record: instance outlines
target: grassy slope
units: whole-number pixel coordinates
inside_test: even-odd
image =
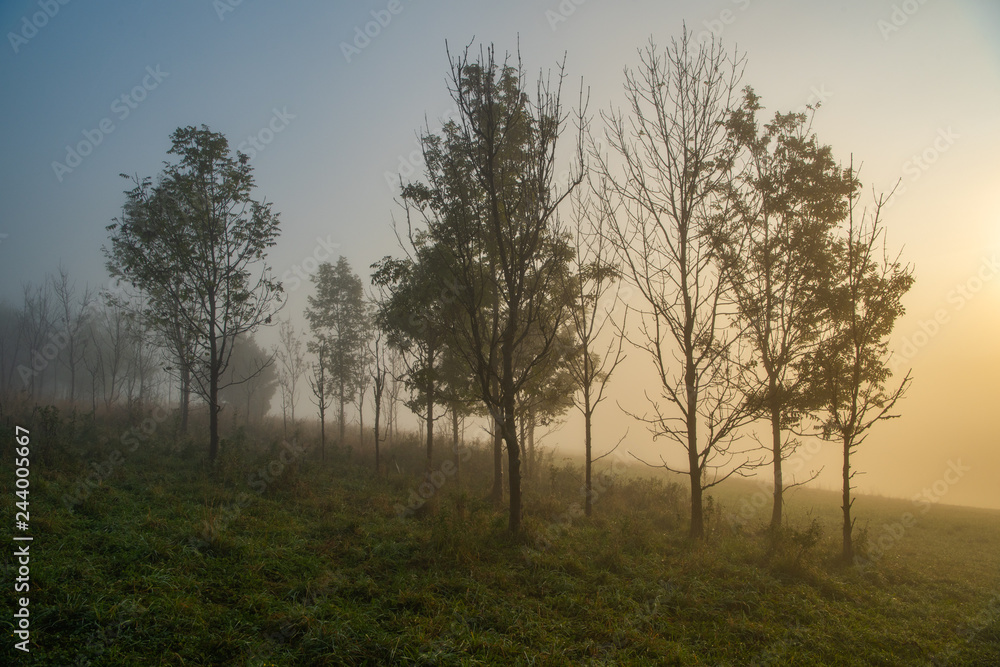
[[[568,514],[577,483],[565,469],[529,493],[526,510],[527,540],[512,540],[505,535],[505,516],[480,500],[489,487],[482,478],[474,491],[450,478],[416,516],[400,520],[393,508],[419,486],[419,478],[396,474],[383,481],[343,457],[331,456],[324,468],[310,461],[281,470],[262,495],[248,485],[245,475],[278,458],[276,448],[257,454],[254,466],[242,468],[231,460],[213,476],[193,451],[177,453],[160,444],[130,456],[71,514],[59,500],[80,478],[83,462],[35,456],[32,481],[32,653],[26,657],[6,642],[0,651],[3,664],[323,665],[328,664],[762,664],[885,665],[942,663],[1000,665],[1000,513],[937,505],[924,515],[908,501],[863,498],[854,506],[872,541],[908,511],[918,520],[861,570],[836,565],[839,511],[835,494],[802,489],[789,499],[789,528],[782,546],[773,550],[758,531],[769,507],[740,528],[725,518],[758,488],[734,483],[716,493],[707,544],[692,544],[684,535],[683,489],[658,481],[620,480],[599,496],[591,521]],[[3,475],[4,516],[13,517],[12,475]],[[2,557],[7,582],[14,576],[11,548]],[[105,445],[86,460],[104,461],[111,445]],[[823,531],[819,539],[807,530],[813,520]],[[10,610],[14,598],[9,584],[4,587]]]

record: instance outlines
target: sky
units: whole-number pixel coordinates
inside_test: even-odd
[[[861,164],[866,193],[897,191],[884,215],[889,247],[914,268],[916,279],[892,338],[900,373],[912,368],[914,382],[895,420],[878,425],[855,457],[860,491],[910,498],[926,490],[934,501],[999,508],[1000,430],[997,426],[1000,310],[1000,166],[1000,5],[993,0],[848,0],[836,3],[771,0],[493,2],[410,0],[267,3],[257,0],[86,3],[79,0],[3,1],[0,5],[0,91],[0,211],[0,299],[19,305],[23,283],[39,284],[62,263],[80,286],[106,283],[101,248],[128,186],[119,173],[153,176],[161,171],[173,129],[205,123],[252,157],[258,197],[270,201],[281,216],[282,236],[268,258],[289,293],[286,314],[300,322],[315,262],[343,254],[363,278],[381,256],[400,253],[393,230],[397,178],[420,175],[417,133],[426,122],[433,129],[453,110],[446,86],[446,47],[495,43],[501,52],[519,49],[528,74],[551,69],[566,57],[566,101],[575,103],[582,79],[593,111],[622,104],[623,69],[638,64],[637,49],[651,40],[663,46],[687,25],[699,40],[714,37],[748,55],[744,83],[754,86],[768,112],[797,110],[820,101],[813,129],[843,163]],[[634,406],[652,379],[639,353],[633,353],[610,385],[611,398],[599,411],[598,450],[629,433],[623,446],[643,457],[674,456],[621,413],[615,402]],[[839,472],[837,447],[801,454],[803,471],[825,467],[817,483],[835,489]],[[573,416],[544,442],[569,451],[582,449],[579,420]]]

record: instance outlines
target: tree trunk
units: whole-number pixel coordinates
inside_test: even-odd
[[[376,394],[374,400],[374,427],[375,467],[376,475],[378,475],[380,470],[380,445],[379,441],[380,437],[379,432],[379,426],[381,407],[381,394],[376,386]]]
[[[219,417],[220,407],[218,403],[218,375],[214,370],[214,365],[210,379],[209,405],[210,421],[210,442],[209,459],[214,462],[218,453],[219,445]]]
[[[704,534],[704,521],[702,501],[703,494],[702,479],[702,470],[699,458],[697,434],[697,398],[695,390],[695,368],[693,362],[689,362],[687,366],[686,379],[686,388],[688,408],[687,421],[689,472],[691,488],[691,516],[690,537],[700,540]]]
[[[321,436],[321,461],[325,462],[325,407],[323,403],[325,397],[320,396],[320,405],[319,410],[320,414]]]
[[[358,405],[359,409],[359,436],[360,440],[359,447],[363,447],[365,438],[364,436],[365,432],[364,427],[363,411],[364,399],[364,394],[360,392]]]
[[[426,390],[427,401],[426,406],[427,415],[426,426],[426,470],[429,474],[432,470],[433,440],[434,404],[434,397],[433,384],[429,384]]]
[[[499,507],[503,502],[503,472],[502,449],[502,428],[499,420],[494,417],[493,422],[493,453],[494,473],[493,486],[491,494],[491,498],[494,504]]]
[[[592,412],[590,404],[590,394],[589,387],[584,386],[584,393],[585,440],[585,515],[589,518],[592,514],[592,497],[593,493],[592,486]]]
[[[771,413],[772,447],[774,482],[772,514],[770,528],[774,534],[781,528],[783,509],[783,493],[784,487],[782,465],[781,431],[780,424],[780,408],[772,397]]]
[[[851,518],[851,507],[853,503],[850,496],[850,438],[844,436],[843,489],[842,495],[843,525],[843,558],[846,563],[851,563],[854,557],[853,542],[852,543],[853,522]]]
[[[509,517],[509,532],[513,535],[519,534],[521,529],[521,493],[520,444],[517,437],[516,408],[516,399],[514,387],[514,337],[517,325],[516,316],[519,304],[512,303],[501,351],[502,365],[501,395],[503,426],[504,436],[508,452]]]
[[[345,380],[341,377],[339,384],[339,444],[342,448],[344,446],[345,432],[345,397],[346,391]]]
[[[453,459],[455,463],[456,475],[456,482],[460,481],[460,467],[459,444],[459,418],[456,407],[452,407],[453,447]]]
[[[180,410],[180,435],[186,435],[188,430],[189,410],[191,386],[191,382],[190,371],[186,363],[181,362]]]
[[[527,432],[528,444],[527,448],[530,458],[530,467],[533,478],[537,480],[540,476],[537,467],[538,460],[536,451],[534,434],[535,432],[535,416],[533,412],[529,419]]]
[[[519,534],[521,529],[521,492],[520,445],[517,438],[516,421],[514,414],[514,404],[512,392],[505,399],[504,430],[504,436],[508,453],[509,514],[509,530],[511,534]]]

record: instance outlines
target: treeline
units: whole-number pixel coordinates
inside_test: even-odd
[[[185,430],[190,387],[181,381],[177,360],[143,313],[140,298],[124,298],[121,289],[78,287],[65,268],[38,285],[24,284],[20,306],[0,301],[0,397],[9,402],[20,396],[32,402],[62,403],[72,408],[87,409],[95,415],[123,408],[130,414],[139,414],[154,404],[178,406],[181,430]],[[251,335],[237,340],[220,399],[234,410],[241,425],[259,424],[269,412],[273,397],[282,387],[279,369],[270,362],[276,351],[261,348]]]
[[[327,411],[333,409],[341,441],[345,434],[345,406],[356,404],[364,437],[366,404],[376,456],[401,399],[424,423],[428,473],[439,419],[449,418],[456,438],[463,417],[485,417],[494,436],[494,502],[508,501],[510,531],[520,532],[523,466],[532,462],[536,431],[575,406],[584,416],[587,512],[591,511],[592,424],[608,382],[628,350],[645,358],[658,384],[644,388],[649,404],[626,410],[669,448],[655,464],[689,477],[692,537],[702,537],[704,492],[730,476],[768,465],[775,481],[771,527],[781,527],[784,490],[805,480],[787,480],[783,467],[807,432],[837,443],[843,453],[844,556],[852,558],[851,455],[878,421],[889,418],[911,379],[892,381],[887,339],[913,280],[911,270],[885,251],[881,213],[887,195],[862,205],[858,169],[841,163],[811,129],[814,110],[766,115],[760,97],[742,81],[745,58],[714,43],[697,43],[687,31],[664,49],[651,42],[625,75],[625,105],[590,114],[584,89],[573,111],[563,105],[564,66],[531,82],[519,57],[499,57],[493,46],[449,55],[448,91],[459,113],[435,133],[426,127],[420,139],[426,169],[419,180],[400,182],[397,232],[403,256],[387,256],[371,266],[371,295],[345,258],[318,266],[305,315],[310,331],[305,341],[286,323],[273,361],[241,370],[244,384],[273,367],[287,418],[304,377],[319,414],[325,448]],[[122,216],[109,227],[108,270],[138,293],[133,316],[173,362],[181,382],[203,397],[210,411],[210,459],[217,456],[222,391],[241,382],[227,376],[240,342],[275,319],[284,297],[265,260],[280,231],[270,204],[252,198],[253,176],[246,154],[231,155],[226,138],[202,126],[177,129],[170,153],[178,158],[156,181],[132,177]],[[768,434],[755,446],[743,446],[741,438],[759,423]]]

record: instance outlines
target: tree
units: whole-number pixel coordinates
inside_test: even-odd
[[[371,304],[365,300],[363,305],[362,324],[358,337],[359,348],[357,352],[358,358],[358,369],[356,385],[356,399],[359,421],[359,444],[362,448],[365,444],[364,405],[372,380],[372,367],[374,362],[370,345],[373,336],[371,320],[373,315]]]
[[[330,357],[330,343],[321,335],[308,343],[307,347],[309,351],[317,355],[317,360],[312,364],[311,373],[308,379],[314,398],[314,402],[319,412],[321,431],[321,460],[325,462],[325,420],[326,410],[330,407],[333,397],[331,390],[329,373]]]
[[[405,384],[411,396],[406,406],[424,419],[426,431],[426,472],[431,472],[433,465],[435,406],[439,399],[441,358],[445,350],[447,322],[444,312],[446,303],[441,297],[444,278],[430,248],[425,245],[425,236],[413,238],[414,258],[401,260],[387,257],[372,265],[372,282],[382,293],[375,314],[376,325],[386,334],[387,343],[400,353],[406,370]]]
[[[283,424],[283,432],[287,438],[287,419],[289,411],[293,429],[295,428],[295,409],[297,398],[298,381],[307,372],[307,365],[302,347],[302,342],[290,320],[279,321],[279,345],[275,346],[274,353],[278,363],[278,380],[281,393]]]
[[[277,371],[274,364],[275,354],[269,354],[256,343],[252,336],[243,336],[234,341],[232,356],[224,377],[224,388],[220,393],[221,400],[234,406],[237,412],[243,410],[245,426],[250,428],[252,421],[260,422],[268,411],[278,384]]]
[[[84,364],[91,376],[91,386],[93,406],[96,411],[98,397],[102,399],[105,409],[109,409],[117,403],[122,394],[127,372],[129,351],[133,343],[131,339],[132,330],[129,323],[129,312],[122,302],[105,294],[103,307],[97,316],[89,322],[89,332],[90,338],[89,353],[84,359]]]
[[[77,371],[82,361],[87,343],[87,339],[81,335],[81,330],[89,314],[94,294],[86,287],[77,301],[75,284],[70,284],[68,271],[60,265],[58,280],[54,281],[54,290],[65,336],[65,350],[60,359],[70,372],[69,391],[69,400],[72,405],[76,403]]]
[[[17,372],[32,399],[38,398],[43,386],[44,374],[49,365],[42,351],[48,344],[55,344],[50,339],[54,333],[54,317],[52,311],[51,295],[47,281],[34,289],[28,284],[23,285],[23,305],[19,320],[18,347],[23,349],[29,354],[17,368]],[[46,355],[53,359],[55,355]]]
[[[630,414],[647,424],[654,438],[665,437],[681,447],[687,460],[686,469],[661,457],[662,467],[689,476],[691,501],[691,537],[704,536],[703,492],[743,468],[748,464],[733,447],[740,427],[749,421],[753,413],[739,382],[739,336],[726,312],[730,304],[724,269],[709,237],[711,221],[733,181],[729,161],[732,150],[725,124],[736,104],[735,97],[745,59],[727,53],[715,42],[697,45],[686,27],[679,41],[674,40],[663,54],[653,43],[640,52],[641,68],[626,72],[625,93],[631,113],[627,118],[620,110],[603,113],[606,139],[622,166],[613,168],[608,156],[592,150],[600,175],[598,197],[609,226],[607,234],[625,276],[638,292],[641,304],[629,308],[639,319],[639,336],[630,340],[649,355],[659,379],[660,397],[648,397],[654,415]]]
[[[592,422],[597,407],[605,398],[604,391],[613,372],[624,359],[623,346],[624,335],[615,336],[598,354],[598,341],[611,317],[611,312],[618,300],[617,288],[620,274],[605,233],[605,220],[589,199],[583,196],[573,196],[575,226],[574,239],[573,281],[570,287],[573,299],[570,308],[570,325],[579,349],[567,357],[567,368],[579,393],[574,392],[573,403],[584,417],[585,437],[585,516],[592,516],[592,465],[593,461]],[[614,300],[609,306],[605,300],[614,287]],[[619,329],[624,332],[624,320]]]
[[[219,446],[220,380],[230,360],[235,339],[268,323],[281,304],[281,288],[266,263],[266,250],[274,245],[279,232],[278,215],[271,210],[271,204],[251,198],[254,181],[248,156],[239,152],[232,158],[226,137],[207,128],[190,126],[177,129],[171,136],[172,146],[168,154],[177,156],[175,163],[168,163],[155,186],[149,178],[133,179],[135,186],[127,192],[122,215],[108,226],[112,244],[104,249],[109,272],[141,290],[147,299],[149,316],[163,329],[179,323],[192,350],[190,371],[200,394],[209,405],[210,425],[209,459],[215,461]]]
[[[582,164],[564,191],[555,191],[556,144],[566,121],[560,102],[563,68],[554,87],[549,81],[540,81],[533,101],[526,92],[523,68],[497,61],[493,47],[481,51],[477,61],[470,60],[468,49],[450,61],[449,91],[458,109],[458,118],[446,124],[441,135],[424,134],[421,142],[426,165],[425,182],[406,185],[402,197],[411,226],[416,215],[427,225],[428,247],[453,286],[457,317],[451,322],[457,348],[478,384],[478,393],[501,431],[508,455],[509,530],[517,534],[521,527],[521,451],[516,422],[517,395],[548,356],[566,315],[564,307],[541,308],[547,294],[557,291],[569,260],[568,246],[553,214],[568,192],[582,180]],[[538,337],[531,342],[534,352],[528,353],[528,337]]]
[[[846,563],[854,559],[851,481],[855,473],[851,468],[850,456],[866,439],[871,428],[880,421],[899,417],[891,412],[908,388],[912,380],[910,370],[894,389],[887,386],[892,374],[888,339],[896,320],[905,313],[901,300],[914,282],[912,268],[900,264],[898,255],[892,260],[886,253],[883,228],[880,218],[882,207],[891,196],[876,199],[873,212],[863,211],[859,222],[855,225],[854,212],[856,202],[852,196],[849,207],[848,226],[837,243],[835,272],[827,303],[830,328],[818,348],[808,356],[804,365],[811,387],[822,407],[819,413],[822,438],[841,442],[843,453],[842,486],[843,540],[843,557]]]
[[[360,278],[352,272],[349,262],[341,255],[335,265],[325,262],[320,265],[312,279],[316,287],[316,294],[308,297],[307,319],[317,340],[322,340],[320,347],[325,347],[327,355],[327,365],[323,372],[328,378],[332,392],[338,401],[339,417],[339,441],[343,446],[345,434],[345,405],[354,400],[361,371],[361,360],[359,352],[364,332],[367,326],[362,284]]]
[[[371,355],[372,359],[371,374],[373,389],[374,415],[374,427],[375,466],[376,474],[380,473],[380,444],[381,440],[380,427],[380,419],[387,374],[388,373],[386,351],[382,343],[382,332],[376,332],[370,342],[372,346]]]
[[[802,375],[798,371],[802,359],[817,345],[824,315],[820,289],[832,270],[832,229],[847,216],[848,201],[856,184],[835,163],[830,147],[819,144],[815,134],[810,135],[805,113],[778,114],[761,129],[756,117],[762,106],[751,88],[745,88],[743,107],[731,116],[728,127],[747,163],[729,194],[728,219],[718,219],[719,249],[745,334],[754,354],[755,371],[749,374],[759,406],[770,423],[771,440],[768,449],[773,468],[773,502],[771,529],[775,532],[782,524],[783,492],[808,480],[786,484],[781,463],[795,451],[798,441],[790,437],[808,410]]]
[[[21,312],[6,301],[0,301],[0,395],[5,399],[13,394],[15,386],[14,380],[21,353],[21,338],[20,334]]]

